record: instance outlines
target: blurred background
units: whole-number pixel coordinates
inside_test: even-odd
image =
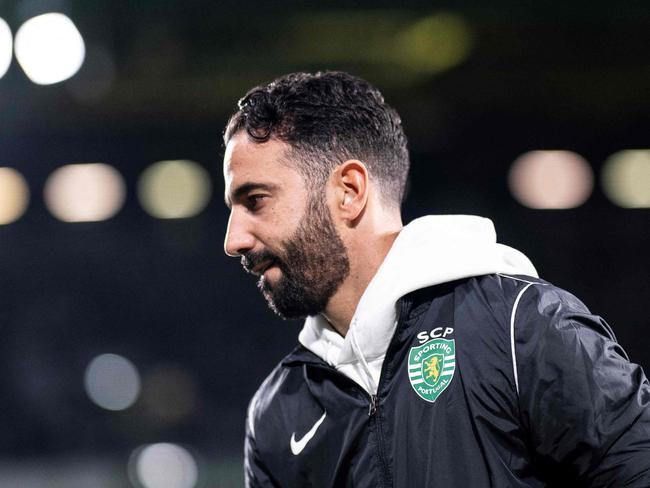
[[[647,1],[593,1],[401,2],[263,2],[151,0],[0,0],[0,487],[192,488],[241,486],[242,439],[247,402],[266,374],[295,345],[300,323],[276,320],[237,261],[222,254],[222,243],[228,214],[223,202],[221,133],[238,99],[252,86],[296,70],[343,69],[372,81],[400,113],[411,145],[413,169],[404,212],[406,220],[430,213],[471,213],[493,218],[500,241],[525,251],[544,278],[573,292],[610,323],[633,361],[650,368],[650,321],[645,302],[650,298],[650,6]]]

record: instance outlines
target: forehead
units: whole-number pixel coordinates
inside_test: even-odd
[[[286,159],[290,146],[284,142],[274,139],[261,143],[253,142],[244,131],[240,131],[231,138],[226,147],[223,165],[226,196],[226,200],[235,192],[237,188],[246,185],[255,185],[260,184],[282,186],[296,184],[303,186],[302,177],[298,171],[286,164]]]
[[[240,131],[231,138],[227,145],[223,160],[223,172],[225,177],[236,172],[251,172],[270,168],[282,162],[286,150],[290,147],[285,143],[274,138],[262,143],[252,141],[245,132]]]

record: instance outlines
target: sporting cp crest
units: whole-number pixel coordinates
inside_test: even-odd
[[[438,338],[429,341],[419,346],[411,348],[409,355],[408,372],[410,383],[417,394],[423,399],[433,403],[452,381],[455,370],[455,340]]]

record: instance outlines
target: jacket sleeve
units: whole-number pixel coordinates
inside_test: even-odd
[[[581,486],[602,487],[650,487],[650,386],[641,367],[630,362],[605,320],[591,314],[581,302],[568,293],[551,286],[534,285],[522,295],[520,304],[513,317],[514,344],[521,420],[529,435],[528,441],[533,463],[541,476],[566,487],[566,480],[576,480]]]
[[[257,395],[255,395],[249,405],[246,423],[246,429],[244,451],[244,466],[245,488],[271,488],[279,487],[279,484],[273,481],[268,470],[261,459],[256,445],[255,434],[255,407]]]

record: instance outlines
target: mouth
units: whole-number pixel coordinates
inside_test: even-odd
[[[254,267],[252,271],[254,275],[259,276],[263,275],[266,270],[272,265],[272,261],[271,260],[267,260],[263,262]]]
[[[249,270],[250,273],[254,275],[259,277],[263,275],[266,271],[267,269],[271,267],[275,264],[273,260],[269,259],[266,260],[258,264]]]

